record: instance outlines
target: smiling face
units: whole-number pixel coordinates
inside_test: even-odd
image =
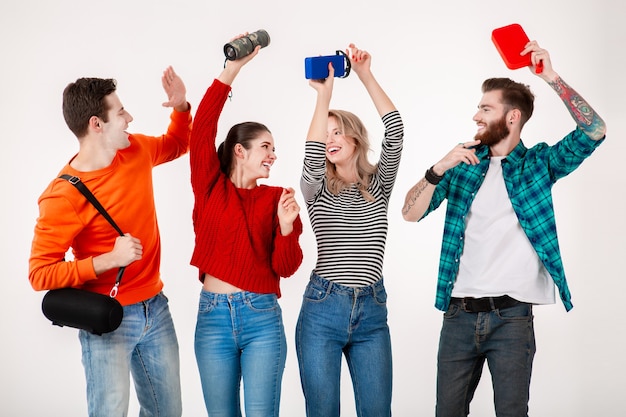
[[[328,118],[328,122],[326,146],[326,158],[332,163],[336,165],[344,165],[351,161],[356,150],[356,143],[355,139],[345,135],[340,126],[337,119],[332,116]]]
[[[501,102],[502,96],[501,91],[497,90],[485,92],[479,104],[479,109],[472,119],[478,124],[478,130],[474,138],[481,141],[481,145],[494,146],[508,136],[510,132],[507,122],[507,117],[508,112],[505,105]]]
[[[245,176],[253,181],[260,178],[269,178],[270,170],[277,157],[275,153],[274,142],[272,135],[268,132],[264,131],[256,138],[248,142],[249,148],[245,149],[241,144],[236,145],[235,151],[241,155],[241,159],[237,158]]]
[[[133,120],[132,116],[125,110],[117,94],[114,92],[105,97],[106,108],[107,108],[106,116],[107,122],[98,117],[99,126],[102,130],[103,137],[109,147],[114,150],[127,148],[130,144],[128,139],[129,135],[127,131],[129,123]]]

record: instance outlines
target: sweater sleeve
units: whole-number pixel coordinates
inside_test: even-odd
[[[75,238],[84,227],[72,204],[62,197],[51,197],[43,196],[40,201],[40,213],[36,224],[29,262],[29,280],[34,290],[44,290],[68,287],[79,287],[86,282],[97,278],[93,267],[92,256],[66,261],[65,256]]]
[[[299,237],[304,229],[299,215],[293,223],[293,230],[289,235],[283,236],[280,231],[280,226],[276,227],[274,242],[274,249],[272,255],[272,269],[281,277],[289,277],[293,275],[301,265],[303,258],[303,253],[299,243]]]
[[[215,142],[217,133],[218,120],[230,90],[229,86],[216,79],[206,92],[196,112],[190,143],[191,184],[195,195],[206,195],[217,179],[220,173],[220,165],[216,150]]]
[[[154,162],[155,165],[171,161],[187,153],[189,149],[189,145],[192,125],[191,107],[188,111],[184,112],[173,111],[170,117],[170,123],[167,132],[159,138],[159,152],[157,152],[157,158]]]

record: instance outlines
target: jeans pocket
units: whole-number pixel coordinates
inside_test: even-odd
[[[318,302],[323,301],[328,297],[328,293],[327,289],[316,284],[310,281],[307,286],[303,295],[304,301],[314,302]]]
[[[377,304],[382,305],[386,305],[387,299],[387,295],[386,291],[384,287],[379,288],[381,289],[375,289],[373,295],[375,300]]]
[[[532,305],[527,303],[520,303],[516,305],[508,308],[498,310],[497,314],[500,319],[507,321],[527,321],[532,320],[533,316],[532,309]]]
[[[214,299],[204,294],[201,294],[199,301],[198,308],[198,313],[201,314],[206,314],[212,312],[215,308],[215,304]]]
[[[247,304],[251,310],[259,312],[264,311],[270,311],[275,309],[278,307],[277,298],[275,294],[252,294],[248,297]]]
[[[444,320],[445,319],[452,319],[456,317],[459,313],[461,310],[460,306],[451,303],[447,311],[443,313]]]

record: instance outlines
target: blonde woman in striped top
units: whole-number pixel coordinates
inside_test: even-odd
[[[370,146],[366,129],[357,116],[345,110],[329,110],[334,81],[334,69],[329,64],[329,77],[324,80],[311,80],[310,85],[317,91],[317,101],[307,137],[301,187],[317,243],[317,261],[304,295],[296,332],[296,342],[302,387],[306,401],[307,417],[331,417],[340,415],[339,391],[342,354],[346,359],[353,382],[358,417],[391,416],[392,366],[391,344],[387,320],[386,295],[382,276],[383,262],[388,225],[388,204],[399,166],[403,140],[403,125],[399,112],[372,74],[370,54],[351,43],[346,51],[353,71],[364,85],[382,120],[385,130],[379,161],[374,165],[367,160]]]

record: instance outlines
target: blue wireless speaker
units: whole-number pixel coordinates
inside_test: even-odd
[[[305,79],[325,79],[329,76],[328,64],[332,63],[334,70],[334,77],[344,78],[348,76],[350,72],[350,62],[345,53],[341,51],[337,51],[336,55],[309,57],[305,58]]]

